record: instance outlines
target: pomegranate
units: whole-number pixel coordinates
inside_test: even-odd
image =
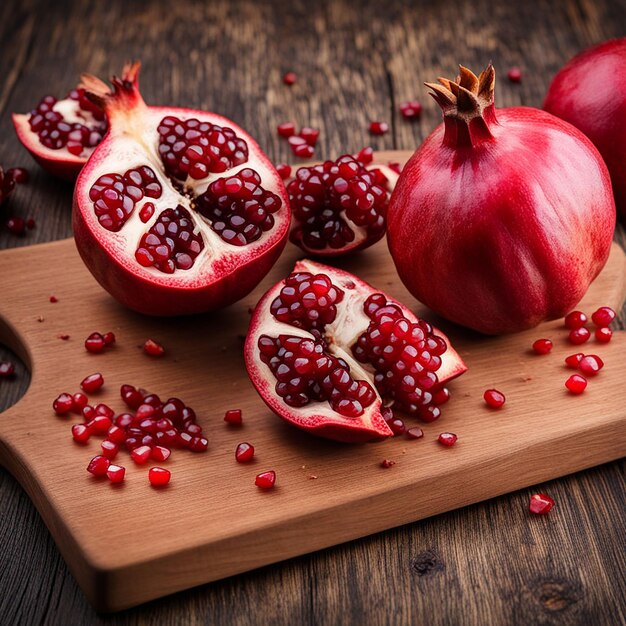
[[[544,104],[545,110],[576,126],[594,143],[602,155],[610,172],[617,209],[622,219],[626,219],[626,37],[605,42],[585,50],[567,63],[555,76],[549,88]]]
[[[399,175],[385,165],[371,165],[369,155],[358,156],[344,155],[336,160],[299,168],[287,186],[293,214],[293,222],[289,240],[308,253],[321,256],[336,255],[368,247],[383,237],[386,226],[386,216],[390,193]]]
[[[103,106],[111,129],[99,145],[78,178],[74,196],[73,222],[76,245],[85,263],[102,286],[127,307],[151,315],[180,315],[216,309],[238,300],[254,288],[276,261],[286,242],[290,218],[289,205],[281,177],[251,137],[232,122],[214,113],[169,107],[147,107],[138,90],[139,62],[126,67],[121,78],[112,77],[112,89],[93,76],[83,76],[83,84],[90,98]]]
[[[494,109],[495,71],[491,65],[478,77],[462,66],[457,81],[440,79],[440,84],[427,84],[444,114],[444,123],[435,129],[405,165],[393,191],[388,210],[388,244],[401,279],[414,296],[446,318],[486,334],[496,334],[519,331],[564,315],[579,301],[608,258],[615,222],[615,209],[608,172],[596,149],[580,131],[546,112],[526,107]]]
[[[28,114],[13,114],[12,119],[19,140],[41,166],[53,175],[70,181],[74,180],[96,147],[102,140],[107,130],[107,123],[103,109],[87,97],[85,89],[78,87],[69,92],[64,99],[59,100],[50,95],[43,97],[36,107]]]
[[[244,348],[246,364],[250,378],[264,401],[277,415],[296,426],[323,437],[348,442],[370,441],[393,435],[393,430],[386,420],[393,421],[393,412],[382,406],[382,401],[407,414],[431,421],[435,407],[433,395],[443,384],[464,372],[466,367],[445,336],[401,304],[349,273],[306,260],[297,261],[292,274],[268,290],[255,308]]]
[[[12,192],[16,184],[25,184],[28,180],[28,172],[22,168],[12,168],[5,171],[0,165],[0,205],[2,205],[8,198]]]

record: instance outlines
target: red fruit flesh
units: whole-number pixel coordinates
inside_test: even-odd
[[[456,434],[448,432],[443,432],[438,437],[438,442],[442,445],[447,447],[451,447],[457,442],[458,438]]]
[[[534,342],[532,346],[534,351],[538,354],[544,355],[549,353],[553,349],[553,344],[551,340],[547,339],[539,339]]]
[[[154,467],[149,470],[148,475],[150,484],[155,487],[162,487],[170,483],[171,476],[171,472],[166,469],[158,467]]]
[[[548,513],[555,505],[555,501],[550,497],[545,494],[533,494],[530,499],[529,506],[529,511],[534,514],[543,515]]]
[[[498,409],[502,407],[506,401],[505,395],[501,392],[495,389],[489,389],[484,392],[484,399],[487,405],[494,409]]]
[[[293,85],[297,80],[297,75],[293,72],[288,72],[283,75],[283,83],[289,86]]]
[[[447,381],[463,373],[466,367],[443,335],[404,307],[347,272],[307,261],[298,261],[292,274],[269,290],[255,308],[245,346],[245,357],[249,375],[261,397],[276,414],[294,425],[324,437],[349,442],[368,441],[392,435],[393,431],[381,412],[381,398],[403,411],[429,421],[438,417],[439,409],[434,405],[433,394]]]
[[[293,224],[289,239],[307,252],[322,256],[340,254],[368,247],[380,239],[384,234],[386,226],[386,215],[390,192],[398,176],[386,166],[365,167],[357,158],[344,154],[336,160],[298,169],[293,180],[287,186],[293,214]]]
[[[105,476],[110,466],[110,461],[105,457],[101,455],[97,455],[92,459],[88,465],[87,470],[89,472],[96,476]]]
[[[583,374],[587,376],[595,376],[603,368],[604,364],[601,358],[595,355],[584,355],[577,366]]]
[[[25,222],[22,218],[18,217],[11,217],[6,223],[7,228],[12,234],[17,235],[23,235],[25,231],[26,226]]]
[[[386,134],[389,130],[389,126],[386,122],[376,121],[372,121],[369,126],[369,132],[373,135],[381,135]]]
[[[264,489],[269,489],[274,487],[276,479],[276,475],[274,471],[269,471],[258,474],[256,477],[255,483],[259,488]]]
[[[87,425],[83,424],[74,424],[71,429],[73,439],[80,443],[84,443],[88,441],[91,434],[90,430]]]
[[[422,110],[422,106],[420,102],[416,100],[412,101],[403,102],[400,106],[400,111],[403,117],[408,120],[416,120],[420,118]]]
[[[73,218],[75,239],[82,258],[101,285],[126,306],[146,314],[171,315],[194,313],[220,308],[243,297],[256,286],[277,259],[285,243],[290,221],[289,204],[281,177],[251,137],[234,123],[213,113],[170,107],[148,107],[140,96],[137,85],[138,64],[126,67],[122,79],[114,78],[112,90],[93,76],[82,79],[91,97],[103,105],[111,130],[95,151],[76,183]]]
[[[15,371],[15,367],[13,363],[8,361],[0,361],[0,378],[8,378],[14,375]]]
[[[88,393],[92,393],[96,391],[101,388],[104,383],[104,379],[101,373],[95,373],[86,377],[80,384],[81,388]]]
[[[582,353],[577,353],[566,357],[565,362],[567,366],[574,369],[578,369],[580,362],[585,355]]]
[[[242,463],[246,463],[252,461],[254,457],[254,447],[250,444],[246,442],[238,443],[235,453],[235,457],[237,462]]]
[[[424,434],[422,429],[418,427],[409,428],[406,432],[407,437],[411,439],[417,439],[421,438],[425,435]]]
[[[28,180],[28,172],[22,168],[12,168],[6,171],[0,166],[0,206],[5,202],[12,192],[16,184],[25,184]]]
[[[241,425],[242,423],[242,411],[239,409],[232,409],[225,412],[224,421],[230,424]]]
[[[598,327],[608,327],[616,317],[615,311],[611,307],[604,306],[596,310],[592,315],[592,322]]]
[[[148,339],[144,344],[143,349],[145,353],[151,356],[155,357],[159,357],[164,355],[165,349],[159,344],[152,339]]]
[[[583,312],[575,310],[576,311],[572,311],[565,316],[564,321],[565,326],[571,330],[575,330],[580,328],[584,326],[587,322],[587,316]]]
[[[117,465],[112,464],[107,468],[106,474],[109,480],[113,483],[119,483],[123,482],[125,475],[125,468]]]
[[[487,334],[516,332],[565,315],[581,300],[592,280],[599,274],[609,255],[615,223],[615,208],[607,169],[591,142],[572,126],[543,111],[528,107],[494,108],[495,73],[491,65],[478,77],[462,66],[458,83],[442,79],[439,84],[428,84],[444,114],[444,122],[421,145],[402,170],[388,207],[388,244],[402,282],[416,298],[447,319]]]
[[[595,337],[597,342],[604,343],[608,343],[611,339],[613,334],[611,329],[607,327],[600,327],[595,330]]]
[[[29,114],[13,114],[12,119],[18,138],[39,164],[52,174],[68,180],[74,180],[81,169],[103,138],[108,128],[103,109],[89,100],[84,89],[78,88],[69,92],[65,99],[59,100],[52,96],[45,96]]]
[[[585,391],[587,384],[587,379],[580,375],[574,374],[567,379],[565,383],[566,388],[573,394],[578,395]]]
[[[590,337],[590,331],[586,327],[582,327],[570,331],[568,338],[570,342],[575,345],[579,345],[586,342]]]
[[[522,78],[522,73],[520,68],[516,67],[513,67],[508,70],[507,74],[507,78],[508,78],[510,82],[517,83],[521,82]]]
[[[277,131],[279,135],[285,138],[289,138],[295,134],[295,124],[292,122],[285,122],[277,126]]]
[[[74,405],[72,396],[68,393],[61,393],[53,402],[53,409],[58,415],[62,415],[72,410]]]

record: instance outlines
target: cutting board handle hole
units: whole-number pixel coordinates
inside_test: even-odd
[[[15,330],[0,317],[0,361],[11,361],[15,367],[15,373],[7,378],[0,378],[0,412],[5,411],[21,399],[30,385],[32,362],[28,349]]]

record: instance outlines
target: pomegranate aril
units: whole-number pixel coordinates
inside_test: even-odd
[[[292,143],[290,140],[290,145],[292,152],[296,157],[306,159],[312,158],[314,154],[314,147],[305,142],[303,143]],[[293,137],[289,139],[294,139]]]
[[[82,414],[85,420],[89,420],[93,419],[96,415],[96,412],[94,407],[90,405],[86,405],[82,410]]]
[[[100,333],[94,331],[85,341],[85,347],[87,351],[94,353],[99,353],[103,351],[106,345],[104,338]]]
[[[113,459],[117,454],[119,450],[119,446],[114,442],[109,440],[105,440],[101,442],[102,454],[109,459]]]
[[[105,417],[112,418],[114,415],[114,411],[107,405],[103,403],[99,403],[99,404],[95,406],[95,411],[96,415],[107,416]]]
[[[154,461],[163,462],[167,460],[171,454],[171,450],[166,447],[157,445],[152,448],[151,453],[151,457]]]
[[[250,444],[246,442],[238,443],[235,454],[236,461],[240,463],[244,463],[252,461],[254,456],[254,447]]]
[[[105,345],[109,346],[114,344],[116,340],[116,338],[113,332],[109,331],[103,335],[103,338]]]
[[[135,463],[139,464],[143,464],[150,458],[151,452],[151,447],[143,445],[132,450],[131,457]]]
[[[590,337],[590,331],[585,327],[581,327],[576,329],[571,330],[568,336],[569,342],[575,345],[579,345],[586,342]]]
[[[308,127],[303,127],[300,131],[299,136],[305,140],[310,146],[315,146],[320,132],[319,129]]]
[[[420,118],[422,110],[422,104],[418,101],[414,100],[401,103],[399,108],[402,115],[405,119],[412,120],[416,120]]]
[[[387,469],[393,467],[396,463],[395,461],[388,459],[383,459],[380,464],[381,467]]]
[[[141,208],[139,212],[139,217],[142,222],[145,223],[149,221],[153,215],[155,211],[155,207],[154,203],[150,202],[146,202]]]
[[[187,447],[190,451],[195,452],[205,452],[208,448],[208,441],[205,437],[199,436],[193,436]]]
[[[225,412],[224,421],[230,424],[238,425],[242,424],[242,413],[241,409],[232,409]]]
[[[143,349],[145,353],[151,356],[159,357],[164,355],[165,349],[159,344],[152,339],[148,339],[144,344]]]
[[[389,126],[386,122],[376,121],[372,121],[369,126],[369,130],[370,134],[375,135],[383,135],[389,131]]]
[[[15,168],[11,168],[6,171],[6,176],[10,178],[17,184],[24,184],[28,183],[29,179],[29,172],[24,168],[17,167]]]
[[[280,163],[275,166],[277,171],[283,180],[285,180],[291,176],[291,173],[292,169],[290,165],[286,163]]]
[[[538,354],[544,355],[549,353],[553,349],[553,344],[551,340],[547,339],[537,339],[532,345],[533,350]]]
[[[597,342],[603,343],[607,343],[611,340],[613,333],[611,329],[607,327],[600,327],[595,330],[595,337]]]
[[[107,432],[107,439],[117,444],[122,444],[125,440],[126,436],[125,427],[118,423],[120,416],[116,417],[116,424],[111,426]]]
[[[587,322],[587,316],[583,312],[575,310],[567,314],[564,319],[564,324],[568,329],[573,330],[583,327]]]
[[[0,378],[7,378],[13,376],[15,372],[15,367],[13,363],[9,361],[0,361]]]
[[[58,415],[62,415],[72,410],[74,405],[73,402],[73,397],[68,393],[61,393],[53,402],[53,409]]]
[[[520,67],[511,67],[507,72],[507,77],[510,82],[516,83],[520,83],[522,79],[522,73]]]
[[[110,418],[104,415],[97,415],[86,425],[91,429],[92,434],[101,435],[107,434],[112,425],[112,422]]]
[[[148,475],[150,484],[155,487],[161,487],[166,485],[170,482],[171,476],[171,472],[166,469],[158,467],[153,467],[149,469]]]
[[[438,442],[442,445],[448,447],[453,446],[457,442],[458,438],[456,434],[448,432],[443,432],[438,437]]]
[[[56,303],[58,302],[58,298],[56,296],[52,295],[49,298],[49,302],[52,303]]]
[[[111,464],[108,468],[106,472],[108,479],[113,483],[119,483],[123,482],[125,475],[125,468],[122,466]]]
[[[276,475],[275,471],[271,470],[257,475],[255,481],[256,486],[262,489],[269,489],[274,487],[276,479]]]
[[[406,427],[404,421],[399,418],[393,418],[387,422],[387,423],[393,432],[395,436],[401,435],[406,432]]]
[[[495,389],[489,389],[484,392],[484,400],[488,406],[492,408],[499,409],[504,405],[506,400],[505,395],[501,392]]]
[[[406,432],[407,437],[411,439],[417,439],[422,438],[424,434],[422,429],[418,427],[409,428]]]
[[[565,362],[567,366],[574,369],[578,369],[580,362],[585,355],[582,353],[577,353],[566,357]]]
[[[123,401],[132,409],[137,409],[143,402],[144,395],[139,391],[132,385],[125,384],[120,387],[120,394]]]
[[[356,154],[354,158],[362,165],[366,165],[370,164],[373,160],[373,148],[368,146],[363,148]]]
[[[595,355],[585,355],[580,361],[578,366],[581,372],[588,376],[594,376],[603,368],[604,364],[601,358]]]
[[[80,384],[81,388],[88,393],[92,393],[98,390],[102,387],[104,383],[104,379],[101,373],[95,373],[86,377]]]
[[[91,433],[89,427],[84,424],[74,424],[71,429],[73,439],[80,443],[84,443],[88,441],[90,437]]]
[[[592,322],[598,327],[608,327],[615,318],[616,314],[612,308],[604,306],[597,309],[592,315]]]
[[[87,467],[87,471],[96,476],[105,476],[110,466],[110,461],[105,457],[101,455],[97,455],[91,459]]]
[[[450,397],[450,392],[445,386],[434,393],[433,394],[433,403],[438,406],[442,405],[449,401]]]
[[[534,514],[544,515],[548,513],[554,506],[555,502],[552,498],[545,494],[533,494],[530,499],[529,506],[529,511]]]
[[[288,122],[277,125],[277,131],[279,135],[285,138],[289,138],[295,134],[295,124],[292,122]]]
[[[389,161],[387,165],[393,171],[399,175],[402,171],[402,164],[398,162],[393,161]]]
[[[6,225],[8,231],[15,235],[20,235],[24,234],[25,230],[25,222],[22,218],[18,217],[12,217],[7,220]]]
[[[565,387],[573,394],[577,395],[583,393],[587,385],[587,381],[584,377],[580,375],[574,374],[567,379],[565,383]]]
[[[289,86],[293,85],[296,81],[297,79],[297,75],[293,72],[287,72],[282,76],[283,83]]]
[[[36,221],[32,218],[28,218],[26,221],[26,225],[29,230],[30,230],[34,229],[36,225]]]

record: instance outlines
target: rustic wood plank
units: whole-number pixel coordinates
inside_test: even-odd
[[[0,4],[0,83],[0,163],[31,166],[32,184],[19,190],[4,213],[36,217],[39,226],[24,239],[15,239],[0,227],[0,248],[70,236],[71,187],[53,180],[32,164],[10,130],[9,112],[29,110],[49,84],[62,93],[82,70],[110,73],[131,55],[145,58],[143,85],[146,98],[154,102],[214,106],[254,132],[275,160],[287,160],[287,147],[276,138],[273,127],[287,118],[322,126],[319,155],[330,156],[371,142],[376,148],[413,148],[439,122],[434,103],[429,103],[420,84],[440,73],[450,74],[459,61],[478,67],[492,58],[499,69],[499,105],[539,105],[552,73],[572,54],[595,41],[626,34],[626,8],[622,2],[579,0],[512,3],[495,6],[485,0],[465,3],[379,2],[221,2],[133,3],[43,2],[10,0]],[[379,623],[423,621],[434,624],[483,622],[569,624],[624,622],[624,461],[539,486],[556,497],[559,506],[547,520],[526,520],[527,490],[346,545],[161,600],[106,620],[116,623]],[[0,474],[0,622],[5,623],[97,623],[101,621],[87,605],[30,502],[4,470]],[[416,125],[401,121],[391,104],[416,95],[426,104],[424,118]],[[23,369],[15,382],[0,382],[0,405],[10,406],[27,387]],[[365,127],[371,118],[385,116],[394,124],[392,134],[370,141]],[[501,78],[510,63],[525,69],[524,82],[513,86]],[[278,79],[287,69],[296,69],[302,81],[290,91]],[[623,229],[616,238],[626,244]]]

